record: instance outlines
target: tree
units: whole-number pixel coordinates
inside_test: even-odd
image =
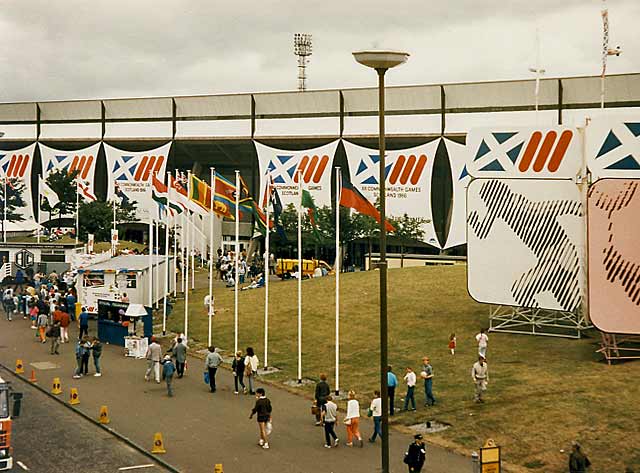
[[[25,184],[15,178],[6,178],[6,184],[3,184],[2,206],[0,210],[2,211],[2,232],[4,232],[4,223],[5,219],[4,215],[6,210],[6,221],[12,222],[23,221],[24,217],[21,210],[25,205],[25,202],[22,196],[25,190]],[[6,189],[6,200],[4,195]]]
[[[96,241],[110,241],[113,222],[113,202],[108,202],[94,201],[89,203],[81,202],[79,209],[79,236],[81,240],[86,241],[89,233],[94,234]],[[116,218],[118,222],[130,222],[136,220],[135,213],[136,202],[128,202],[124,205],[116,202]]]
[[[68,215],[76,212],[77,193],[77,188],[75,179],[79,171],[68,172],[64,169],[58,169],[50,173],[46,180],[46,182],[53,191],[57,194],[60,201],[55,206],[51,207],[47,199],[42,199],[41,210],[51,213],[57,213],[58,217],[58,227],[61,223],[62,215]]]

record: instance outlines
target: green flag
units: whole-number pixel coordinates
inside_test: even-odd
[[[307,208],[307,212],[312,226],[312,230],[315,237],[320,242],[322,239],[321,235],[317,227],[316,216],[317,218],[317,209],[314,202],[313,198],[310,193],[306,190],[302,190],[302,206]]]

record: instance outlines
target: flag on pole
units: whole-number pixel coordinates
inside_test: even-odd
[[[197,204],[205,210],[209,211],[211,210],[210,205],[211,199],[210,195],[211,189],[209,185],[192,174],[191,175],[191,182],[189,188],[190,194],[189,199]]]
[[[97,200],[96,196],[92,193],[87,182],[81,181],[77,181],[78,192],[85,202],[89,203],[93,202]]]
[[[174,209],[173,203],[176,205],[176,211],[182,206],[182,211],[189,210],[191,213],[206,214],[207,212],[194,202],[189,199],[186,187],[186,179],[182,178],[175,178],[171,175],[170,182],[170,186],[175,192],[171,204]]]
[[[315,203],[311,194],[307,190],[303,189],[302,194],[301,205],[307,209],[307,213],[309,217],[314,237],[319,241],[323,239],[318,229],[317,224],[317,209]]]
[[[42,177],[39,177],[39,183],[40,195],[44,197],[48,202],[50,207],[55,207],[60,201],[60,200],[57,194],[46,182]]]
[[[235,220],[235,199],[236,187],[233,183],[223,176],[216,172],[215,177],[214,210],[217,214]]]
[[[283,242],[287,242],[288,240],[283,227],[280,223],[280,218],[283,211],[283,205],[278,192],[277,188],[274,184],[272,176],[269,173],[268,190],[273,210],[273,224],[275,227],[277,233]],[[263,208],[266,208],[267,204],[267,192],[265,192],[265,197],[263,203]]]
[[[114,185],[115,196],[120,199],[120,203],[123,205],[127,205],[130,201],[129,197],[122,191],[118,185],[117,180]]]
[[[381,217],[378,209],[361,194],[361,192],[350,183],[343,181],[340,198],[340,205],[349,208],[351,208],[362,214],[367,215],[373,218],[378,222],[380,222]],[[385,227],[388,232],[395,232],[396,230],[388,220],[385,220]]]

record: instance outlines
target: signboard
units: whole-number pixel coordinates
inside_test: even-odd
[[[481,473],[501,473],[501,454],[500,447],[496,445],[492,439],[488,439],[483,447],[480,448],[480,455]]]
[[[586,129],[585,144],[585,149],[588,167],[592,174],[594,180],[610,177],[615,178],[640,178],[640,119],[636,115],[635,119],[622,120],[618,118],[594,118]]]

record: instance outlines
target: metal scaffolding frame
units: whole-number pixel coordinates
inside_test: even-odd
[[[584,314],[578,313],[550,310],[538,308],[529,308],[498,305],[499,306],[489,305],[489,331],[533,335],[551,336],[580,339],[583,331],[593,328]]]
[[[614,361],[640,359],[640,335],[632,335],[601,332],[601,348],[596,351],[598,353],[602,353],[609,365]]]

